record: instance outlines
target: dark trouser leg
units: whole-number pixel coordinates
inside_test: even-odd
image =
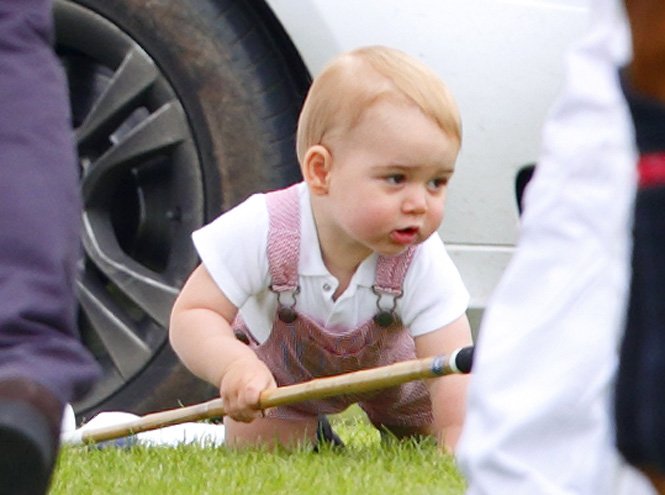
[[[665,486],[662,479],[659,483],[657,477],[665,477],[665,405],[663,401],[665,394],[665,307],[663,303],[665,291],[665,106],[659,101],[633,89],[624,71],[622,75],[622,85],[634,122],[637,146],[641,156],[638,166],[639,182],[634,211],[632,275],[624,338],[621,347],[616,396],[617,444],[620,451],[629,462],[645,471],[657,486]]]
[[[70,125],[65,80],[50,45],[52,30],[50,2],[46,0],[22,0],[15,2],[0,2],[0,493],[25,494],[45,493],[56,457],[60,424],[64,404],[82,396],[91,386],[98,372],[93,359],[77,339],[74,281],[79,253],[79,201],[77,169]]]
[[[622,344],[616,394],[617,440],[619,449],[629,462],[635,465],[656,467],[665,474],[665,253],[665,187],[657,187],[638,191],[635,209],[634,239],[631,289],[624,340]]]
[[[63,403],[81,396],[91,385],[97,373],[96,365],[79,342],[76,327],[76,306],[74,292],[74,277],[79,254],[79,223],[80,211],[78,177],[64,77],[49,44],[52,36],[50,2],[42,0],[0,3],[0,372],[0,379],[28,377],[45,386]]]

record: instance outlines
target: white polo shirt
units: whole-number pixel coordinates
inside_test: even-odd
[[[268,288],[270,281],[267,253],[267,239],[269,218],[264,194],[255,194],[244,202],[193,233],[193,240],[202,261],[216,283],[229,300],[240,309],[241,316],[256,339],[261,343],[266,340],[271,331],[277,304],[276,296]],[[361,263],[344,293],[334,302],[332,296],[338,285],[337,279],[329,273],[323,262],[310,203],[309,192],[305,182],[297,186],[300,204],[301,243],[298,269],[300,289],[296,309],[326,327],[355,328],[377,313],[377,297],[371,290],[374,280],[377,255],[373,254]],[[413,337],[439,329],[462,316],[468,307],[469,295],[454,264],[448,255],[440,237],[436,233],[419,246],[404,281],[404,295],[398,301],[396,310]]]

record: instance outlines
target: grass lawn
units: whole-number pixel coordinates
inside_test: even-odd
[[[231,451],[226,449],[185,446],[174,448],[135,447],[124,449],[115,448],[67,447],[62,450],[51,488],[51,494],[195,495],[202,494],[306,494],[329,495],[359,494],[363,495],[410,494],[463,495],[465,483],[455,466],[452,458],[439,452],[431,440],[381,443],[378,433],[358,414],[345,414],[330,419],[334,427],[347,445],[342,450],[326,449],[314,454],[309,448],[293,452]]]

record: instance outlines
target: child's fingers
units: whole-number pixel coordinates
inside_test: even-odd
[[[263,416],[260,406],[260,400],[261,392],[267,389],[277,387],[272,375],[268,369],[264,366],[258,366],[252,369],[235,370],[227,374],[224,378],[220,387],[220,395],[224,402],[226,414],[239,422],[250,422],[258,417]]]
[[[224,402],[225,413],[236,421],[245,422],[249,422],[261,416],[261,411],[251,402],[251,394],[247,396],[244,389],[240,389],[238,393],[221,395]]]
[[[240,394],[239,403],[240,408],[243,410],[243,415],[247,418],[254,419],[262,416],[260,408],[260,394],[266,387],[263,383],[259,382],[259,383],[254,382],[249,384],[243,388]]]

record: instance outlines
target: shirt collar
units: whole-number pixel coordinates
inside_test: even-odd
[[[323,263],[317,232],[312,210],[309,190],[305,182],[301,182],[297,187],[300,206],[301,238],[299,270],[301,276],[317,276],[330,277],[332,276]],[[374,284],[377,256],[375,252],[361,263],[353,277],[350,283],[367,287],[371,287]]]

